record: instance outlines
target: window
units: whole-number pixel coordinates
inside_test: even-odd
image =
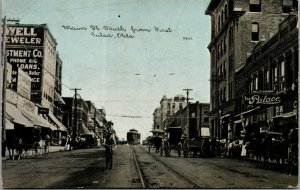
[[[221,14],[222,26],[224,23],[224,13],[223,9]]]
[[[226,3],[225,8],[225,20],[227,20],[228,14],[228,7]]]
[[[292,8],[293,8],[293,0],[282,0],[282,12],[285,13],[290,13]]]
[[[226,35],[224,38],[224,53],[226,53]]]
[[[252,29],[251,32],[252,30],[251,36],[252,34],[251,40],[254,41],[259,41],[259,24],[257,23],[252,23]]]
[[[283,60],[280,64],[280,87],[279,85],[280,89],[280,90],[284,90],[285,76],[284,72],[285,74],[285,63]]]
[[[172,103],[172,109],[175,109],[175,103]]]
[[[259,89],[258,84],[258,77],[256,76],[254,80],[255,86],[255,90],[258,90]]]
[[[278,83],[278,79],[277,66],[276,66],[272,68],[272,82],[273,90],[276,91],[277,89]]]
[[[250,5],[249,10],[251,12],[261,12],[261,1],[259,0],[250,0],[250,4],[249,7]]]
[[[224,70],[223,76],[224,74],[224,78],[226,78],[226,62],[224,62],[223,67],[224,67],[223,72]]]
[[[184,108],[182,107],[182,103],[179,103],[179,109],[180,109]]]
[[[219,14],[218,19],[218,31],[222,30],[221,29],[221,16]]]

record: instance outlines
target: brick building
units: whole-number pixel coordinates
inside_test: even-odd
[[[170,117],[168,129],[167,131],[172,133],[172,131],[177,130],[180,135],[183,134],[183,135],[188,137],[191,139],[196,138],[196,139],[200,138],[204,136],[210,136],[209,131],[209,117],[208,113],[210,109],[210,104],[208,103],[201,103],[198,102],[194,103],[189,103],[189,105],[179,110],[174,114]]]
[[[246,137],[252,133],[258,133],[262,131],[270,131],[281,132],[285,137],[291,128],[298,125],[298,112],[298,79],[299,59],[298,40],[299,31],[297,27],[298,17],[295,13],[287,17],[279,26],[279,30],[268,41],[258,43],[253,49],[251,53],[245,61],[241,69],[236,72],[236,89],[235,94],[236,100],[233,132],[233,136],[238,137],[240,136],[241,131],[245,133]]]
[[[220,138],[228,138],[228,131],[232,131],[235,105],[235,96],[234,92],[235,78],[235,71],[241,67],[248,54],[257,43],[270,39],[278,30],[279,25],[289,14],[293,9],[297,9],[297,1],[289,0],[248,0],[211,0],[206,10],[205,14],[211,16],[211,41],[208,47],[211,56],[210,67],[210,81],[211,79],[210,92],[211,95],[210,100],[211,107],[210,116],[210,128],[212,136]]]

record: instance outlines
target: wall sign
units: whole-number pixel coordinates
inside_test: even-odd
[[[250,105],[270,105],[279,104],[281,101],[281,97],[277,95],[255,94],[251,95],[245,95],[244,98],[245,103],[249,104]]]

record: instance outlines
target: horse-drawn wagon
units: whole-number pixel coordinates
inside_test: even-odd
[[[182,146],[182,128],[180,127],[170,127],[167,129],[168,137],[164,139],[163,144],[161,151],[161,157],[163,154],[163,152],[165,152],[165,156],[170,156],[171,152],[172,149],[177,151],[179,157],[181,156]]]
[[[216,154],[216,147],[217,143],[215,139],[210,139],[209,137],[205,136],[197,139],[194,138],[192,139],[187,138],[184,140],[183,147],[183,154],[185,158],[191,153],[193,153],[193,156],[196,157],[198,153],[201,157],[214,157]]]
[[[159,129],[155,129],[151,131],[153,134],[153,136],[151,136],[147,139],[148,141],[148,145],[149,153],[151,152],[151,148],[155,148],[157,154],[160,150],[162,145],[164,134],[165,132],[163,130]]]

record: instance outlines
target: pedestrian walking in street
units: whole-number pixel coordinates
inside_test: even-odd
[[[45,142],[44,149],[44,153],[47,153],[49,151],[50,141],[50,136],[47,134],[45,137]]]
[[[17,141],[17,145],[16,149],[17,153],[17,159],[20,160],[21,159],[21,155],[23,150],[23,141],[21,137],[19,137]]]

